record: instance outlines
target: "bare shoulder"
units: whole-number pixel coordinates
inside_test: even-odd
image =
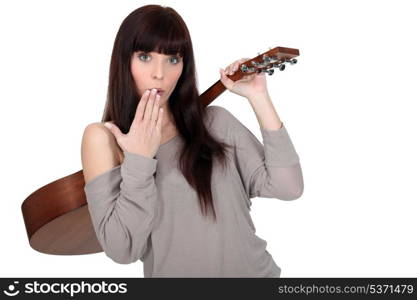
[[[91,181],[92,179],[121,164],[121,154],[122,152],[114,136],[104,125],[104,123],[98,122],[87,125],[83,133],[81,149],[81,158],[85,183]]]

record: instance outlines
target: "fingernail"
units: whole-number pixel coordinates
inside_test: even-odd
[[[109,129],[111,129],[111,124],[107,122],[103,125]]]

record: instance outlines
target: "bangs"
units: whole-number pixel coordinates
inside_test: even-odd
[[[133,51],[155,52],[167,55],[178,55],[182,58],[186,52],[188,43],[187,33],[182,31],[180,24],[175,23],[171,18],[158,18],[153,15],[152,20],[146,28],[141,28],[138,32],[133,44]]]

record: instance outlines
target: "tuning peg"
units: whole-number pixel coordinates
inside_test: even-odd
[[[255,68],[253,67],[249,67],[244,64],[242,64],[240,68],[240,70],[244,73],[251,73],[255,72]]]
[[[292,65],[297,63],[297,59],[294,58],[289,60],[288,59],[284,62],[286,63],[290,63]]]
[[[273,66],[275,68],[279,68],[280,71],[284,71],[285,69],[285,63],[279,64],[274,63]]]
[[[272,68],[268,69],[258,69],[257,68],[256,73],[260,74],[258,73],[268,73],[268,75],[272,75],[274,73],[274,69]]]

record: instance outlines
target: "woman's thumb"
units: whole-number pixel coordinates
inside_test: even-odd
[[[116,138],[120,135],[122,134],[119,128],[114,124],[110,122],[105,122],[104,126],[108,128],[113,134]]]

